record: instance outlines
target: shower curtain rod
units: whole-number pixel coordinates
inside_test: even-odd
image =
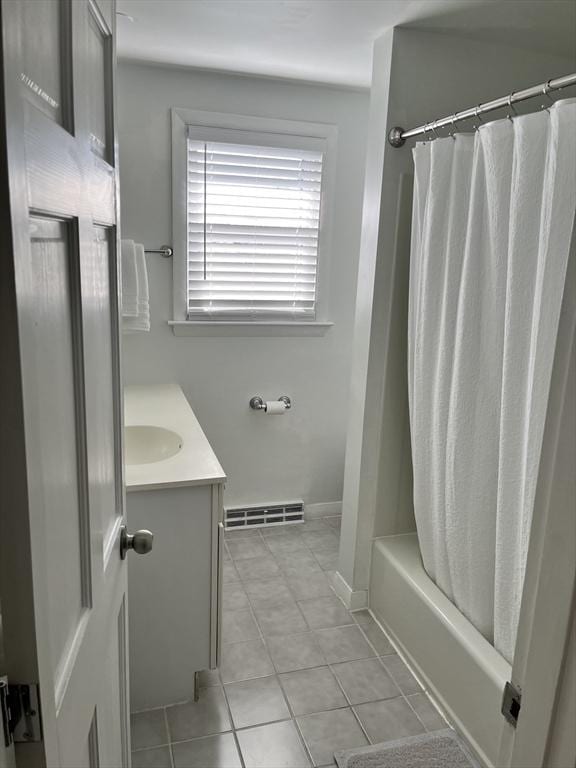
[[[457,122],[475,117],[507,106],[512,109],[512,104],[542,95],[548,97],[549,92],[558,90],[576,84],[576,73],[572,73],[523,90],[513,92],[507,96],[488,102],[482,103],[476,106],[456,113],[450,116],[442,118],[406,131],[400,127],[393,127],[388,134],[388,140],[391,145],[396,148],[402,147],[407,139],[413,137],[424,134],[430,131],[434,132],[438,129],[448,125],[453,125]]]

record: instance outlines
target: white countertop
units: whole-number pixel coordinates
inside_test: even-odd
[[[176,455],[153,463],[125,465],[125,481],[127,491],[151,490],[159,488],[201,485],[225,482],[226,476],[199,423],[180,387],[175,384],[139,385],[126,386],[124,390],[124,426],[147,425],[161,427],[178,433],[182,438],[182,448]]]

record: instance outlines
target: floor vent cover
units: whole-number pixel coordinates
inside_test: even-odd
[[[304,506],[302,500],[283,504],[276,503],[264,506],[234,507],[228,507],[224,509],[225,529],[230,530],[238,528],[259,527],[300,523],[304,522]]]

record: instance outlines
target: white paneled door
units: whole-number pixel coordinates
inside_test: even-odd
[[[0,279],[0,324],[3,336],[0,400],[1,447],[0,578],[6,669],[10,684],[25,684],[22,714],[15,726],[16,765],[80,768],[129,766],[129,734],[127,718],[126,568],[119,546],[124,507],[121,450],[121,405],[119,373],[117,267],[117,170],[114,119],[114,6],[112,0],[2,0],[2,106],[0,146],[0,233],[2,256]]]

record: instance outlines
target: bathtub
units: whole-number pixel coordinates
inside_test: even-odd
[[[370,608],[424,686],[435,699],[448,718],[466,739],[484,765],[491,768],[497,764],[498,750],[504,721],[500,711],[503,691],[506,681],[510,680],[511,666],[445,596],[427,575],[422,565],[417,535],[413,533],[376,539],[373,543],[370,588]]]

